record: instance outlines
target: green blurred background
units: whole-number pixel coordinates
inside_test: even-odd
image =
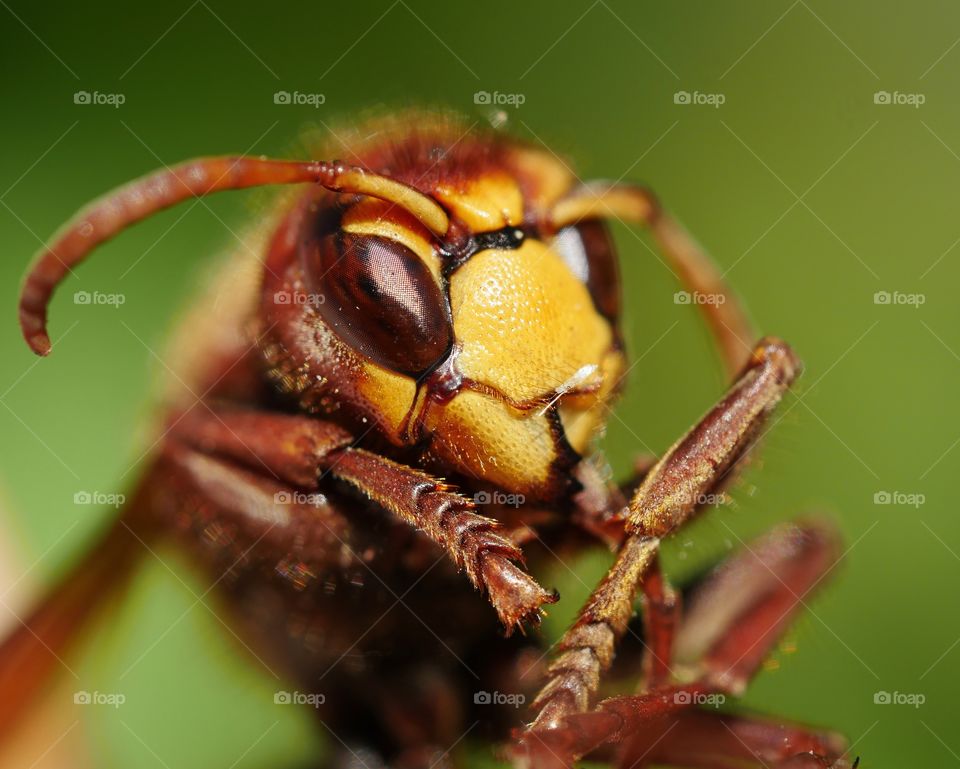
[[[760,330],[789,339],[806,363],[806,374],[777,414],[782,418],[731,503],[668,544],[668,568],[678,579],[780,520],[814,509],[837,520],[849,546],[841,567],[744,698],[748,706],[838,728],[851,737],[865,767],[955,764],[960,750],[954,715],[960,659],[960,614],[956,613],[960,535],[951,486],[960,458],[960,347],[958,183],[960,173],[960,5],[928,1],[909,4],[825,0],[660,3],[622,1],[457,3],[389,2],[271,4],[206,0],[137,4],[1,1],[2,119],[0,123],[0,231],[4,248],[0,335],[0,465],[18,573],[33,565],[20,587],[41,585],[66,567],[112,510],[72,504],[77,491],[117,492],[131,481],[161,366],[153,355],[210,257],[236,245],[235,235],[258,209],[257,195],[233,194],[159,215],[110,245],[63,287],[51,311],[55,355],[38,362],[20,340],[14,309],[20,277],[33,251],[81,204],[131,177],[190,156],[239,152],[290,155],[304,127],[346,122],[371,106],[442,105],[485,121],[490,113],[473,103],[477,90],[524,95],[521,107],[505,106],[510,131],[573,157],[583,178],[625,176],[650,184],[714,255],[747,303]],[[272,705],[277,681],[246,659],[199,596],[207,588],[164,553],[185,584],[150,557],[123,607],[70,662],[82,690],[125,693],[123,707],[76,710],[99,766],[240,767],[287,766],[322,743],[304,714]],[[617,227],[626,283],[626,332],[633,356],[642,356],[604,443],[620,472],[642,450],[661,451],[719,396],[724,381],[694,309],[674,303],[674,278],[634,233]],[[555,634],[585,595],[583,585],[556,573],[566,599],[546,630]],[[71,294],[81,290],[124,294],[123,307],[75,305]],[[325,94],[322,107],[274,104],[280,91]],[[75,104],[76,91],[124,95],[123,106]],[[922,706],[874,704],[881,691],[924,695]],[[680,92],[722,95],[722,105],[674,103]],[[874,504],[881,492],[919,495],[918,504]],[[598,555],[583,563],[580,578],[591,584],[607,559]],[[920,299],[911,304],[877,304],[873,295],[883,291]],[[473,761],[486,761],[484,747],[473,747]]]

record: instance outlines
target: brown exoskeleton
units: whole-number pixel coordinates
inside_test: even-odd
[[[0,650],[0,730],[8,729],[98,604],[158,536],[175,535],[223,593],[226,612],[246,640],[303,691],[324,691],[321,718],[343,743],[370,746],[393,766],[426,767],[458,740],[484,703],[477,689],[524,693],[540,678],[529,724],[514,729],[505,753],[520,768],[566,767],[586,755],[624,768],[659,763],[692,767],[771,766],[848,767],[843,739],[834,734],[696,707],[716,696],[739,694],[800,606],[837,559],[833,529],[815,521],[781,526],[712,572],[691,593],[684,611],[660,568],[658,544],[696,514],[729,479],[800,367],[788,345],[769,337],[756,342],[739,306],[699,247],[644,189],[630,184],[580,184],[555,156],[500,135],[471,133],[455,120],[417,118],[377,127],[350,147],[351,163],[210,157],[165,169],[119,189],[78,214],[33,265],[23,287],[19,318],[28,344],[40,355],[51,351],[45,313],[54,288],[99,244],[162,208],[215,191],[275,184],[299,185],[270,218],[255,281],[230,271],[219,286],[231,309],[188,325],[192,348],[187,397],[172,397],[154,458],[120,517],[78,567],[63,579]],[[647,225],[688,290],[724,299],[701,304],[733,382],[725,395],[684,437],[621,489],[606,482],[593,442],[627,368],[620,332],[621,286],[607,216]],[[509,635],[516,626],[536,625],[544,606],[559,599],[533,577],[545,552],[572,553],[591,539],[609,544],[617,558],[542,668],[535,638]],[[643,603],[643,653],[625,641],[618,663],[640,681],[635,694],[599,699],[639,595]],[[483,714],[491,739],[505,740],[510,719]]]

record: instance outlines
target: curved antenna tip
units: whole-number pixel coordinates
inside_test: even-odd
[[[25,286],[21,294],[21,303],[19,315],[19,323],[23,337],[27,344],[34,353],[40,356],[47,356],[53,347],[47,330],[45,312],[37,312],[27,305],[24,298],[29,296],[29,287]]]
[[[46,356],[51,352],[52,346],[49,336],[44,332],[38,332],[24,338],[28,345],[34,353],[40,356]]]

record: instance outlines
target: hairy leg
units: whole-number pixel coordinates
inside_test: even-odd
[[[567,767],[603,744],[625,742],[637,735],[638,746],[652,733],[659,737],[692,706],[714,702],[710,696],[740,693],[794,616],[804,607],[804,599],[831,570],[839,550],[835,532],[821,523],[784,524],[750,544],[711,573],[692,594],[688,612],[677,631],[677,671],[688,684],[665,684],[637,695],[620,696],[601,701],[593,711],[567,714],[552,728],[523,732],[512,755],[520,765],[543,769]],[[842,754],[842,745],[833,737],[825,754],[831,761]],[[632,755],[644,752],[639,746]]]
[[[628,534],[609,573],[598,586],[572,626],[558,644],[559,653],[549,670],[549,680],[532,706],[539,712],[532,729],[555,728],[563,716],[585,710],[599,685],[600,676],[610,665],[616,644],[632,614],[637,591],[655,563],[660,538],[678,529],[699,508],[707,493],[723,481],[796,374],[798,366],[788,347],[774,340],[763,340],[756,348],[750,362],[726,396],[652,468],[630,502],[627,523]]]
[[[629,739],[616,754],[615,765],[623,769],[633,769],[654,764],[663,764],[687,767],[691,769],[741,769],[767,767],[850,767],[850,763],[843,758],[847,742],[837,734],[759,718],[713,713],[701,710],[689,710],[677,716],[648,724]]]
[[[646,654],[644,658],[643,683],[642,690],[651,690],[665,683],[671,676],[672,655],[676,628],[680,618],[680,602],[679,595],[669,583],[662,571],[658,555],[642,583],[643,597],[643,612]]]
[[[393,461],[366,450],[349,447],[350,436],[337,427],[312,418],[246,410],[200,408],[174,423],[172,433],[176,440],[212,456],[227,457],[261,473],[267,473],[308,490],[317,489],[321,476],[328,475],[347,483],[392,514],[420,531],[445,550],[457,566],[464,569],[473,586],[486,593],[508,633],[525,621],[537,622],[542,605],[555,602],[556,596],[540,587],[521,567],[522,553],[497,521],[477,514],[473,501],[453,490],[446,483],[420,470]]]

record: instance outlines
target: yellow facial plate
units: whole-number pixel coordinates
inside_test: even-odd
[[[416,386],[413,380],[405,375],[389,371],[368,361],[364,361],[363,366],[364,375],[358,386],[358,390],[375,408],[375,413],[379,414],[381,427],[391,441],[399,446],[405,442],[401,428],[416,396]]]
[[[605,412],[612,394],[623,374],[625,367],[625,359],[621,352],[614,350],[605,356],[601,365],[602,385],[600,391],[589,396],[572,396],[561,400],[559,412],[567,440],[573,449],[581,454],[586,454],[597,431],[607,421]]]
[[[448,462],[477,477],[515,491],[531,495],[548,482],[551,464],[557,456],[547,417],[521,413],[483,393],[466,390],[457,395],[448,403],[431,408],[426,420],[427,429],[431,432],[434,451]]]
[[[460,219],[475,232],[491,231],[521,224],[523,220],[523,198],[515,180],[506,174],[498,172],[483,175],[460,186],[440,186],[435,191],[434,196],[442,202],[455,218]]]
[[[528,192],[527,206],[539,215],[544,215],[561,196],[568,192],[576,180],[569,170],[555,157],[548,152],[528,147],[522,147],[512,151],[509,158],[519,173],[532,180],[534,189]]]
[[[457,368],[465,377],[493,387],[516,404],[547,396],[579,374],[584,378],[580,385],[596,381],[601,373],[601,364],[612,344],[612,333],[608,323],[595,309],[586,287],[577,279],[558,255],[538,240],[528,240],[517,249],[484,251],[474,256],[454,273],[451,279],[450,294],[456,339],[461,348]]]

